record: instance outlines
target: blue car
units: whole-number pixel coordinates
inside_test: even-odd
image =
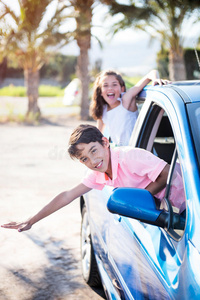
[[[163,86],[147,86],[138,97],[138,102],[142,107],[131,138],[130,145],[148,150],[169,163],[170,167],[165,196],[160,202],[145,189],[122,188],[114,189],[106,186],[102,191],[93,190],[80,198],[80,202],[82,217],[81,244],[83,277],[90,286],[97,286],[102,283],[107,299],[159,299],[200,299],[200,81],[185,81]],[[186,208],[181,212],[170,202],[170,190],[173,179],[174,169],[178,164],[184,187],[183,200]]]

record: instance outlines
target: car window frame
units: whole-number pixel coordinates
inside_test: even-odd
[[[196,117],[194,117],[196,110],[200,108],[199,102],[195,103],[190,103],[186,105],[187,113],[189,121],[189,122],[191,129],[192,136],[195,147],[196,154],[199,167],[200,167],[200,145],[199,132],[198,127],[199,129],[199,123],[198,125]]]
[[[166,113],[168,119],[170,123],[170,125],[172,129],[174,142],[175,146],[170,165],[165,193],[165,198],[168,204],[168,209],[170,210],[171,218],[172,220],[175,213],[175,211],[174,211],[170,202],[168,198],[169,196],[173,174],[176,162],[178,158],[178,152],[176,146],[176,141],[171,123],[167,113],[164,111],[166,110],[156,103],[152,101],[150,106],[146,114],[145,122],[144,122],[139,134],[136,144],[136,147],[142,148],[151,152],[152,152],[153,145],[163,116]],[[180,233],[182,234],[179,233],[175,230],[173,230],[173,223],[171,223],[171,227],[164,229],[173,239],[177,241],[181,240],[184,234],[186,226],[186,218],[185,220],[185,225],[184,230]],[[186,202],[186,197],[185,200]]]

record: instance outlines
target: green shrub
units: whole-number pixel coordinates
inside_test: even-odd
[[[126,88],[129,89],[137,83],[137,82],[142,78],[138,76],[134,77],[131,77],[123,76],[124,82],[125,80]]]
[[[184,59],[185,63],[187,80],[192,80],[199,79],[199,67],[195,51],[194,50],[194,49],[187,48],[185,49],[184,50]],[[161,51],[157,53],[157,68],[160,74],[160,77],[163,78],[168,78],[169,76],[168,66],[169,62],[168,56],[169,52],[168,50],[161,49]],[[197,49],[197,54],[199,58],[200,56],[200,49]]]
[[[0,89],[0,96],[8,96],[23,97],[27,94],[26,93],[25,87],[18,86],[18,87],[11,85],[10,86],[4,87]]]
[[[64,95],[64,88],[58,87],[60,86],[41,85],[39,87],[39,97],[63,97]],[[25,87],[10,85],[11,86],[4,87],[0,89],[0,96],[5,96],[22,97],[26,97],[26,91]],[[131,77],[123,76],[124,79],[126,84],[126,88],[128,89],[130,88],[138,82],[141,78],[142,77]],[[90,87],[92,90],[92,85],[94,84],[91,84]]]
[[[64,95],[64,89],[60,89],[62,88],[56,86],[40,85],[39,88],[39,96],[42,97],[63,97]]]
[[[39,86],[39,96],[42,97],[63,97],[64,95],[64,89],[62,89],[59,87],[43,85]],[[0,96],[5,96],[22,97],[26,97],[26,91],[25,87],[18,86],[18,87],[11,85],[10,86],[4,87],[0,89]]]
[[[156,61],[157,63],[157,68],[159,72],[160,76],[160,78],[169,78],[169,72],[168,68],[169,60],[169,51],[163,48],[157,53],[157,57]]]
[[[184,52],[184,58],[186,67],[187,79],[190,80],[199,79],[200,77],[198,61],[194,49],[187,48]],[[200,59],[200,49],[197,49],[197,55]]]

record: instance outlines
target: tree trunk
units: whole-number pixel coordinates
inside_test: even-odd
[[[76,22],[77,26],[76,31],[76,39],[80,50],[80,54],[78,58],[78,63],[77,67],[78,71],[78,75],[81,81],[82,88],[81,111],[80,115],[82,120],[87,120],[89,117],[89,81],[90,81],[88,68],[89,62],[89,57],[88,52],[90,48],[91,44],[91,32],[92,10],[92,6],[95,0],[77,0],[75,9],[77,13]]]
[[[28,107],[27,116],[32,116],[32,117],[37,119],[39,118],[41,114],[40,109],[37,102],[38,98],[39,79],[39,70],[34,71],[30,68],[26,69],[24,71],[25,84],[27,93],[28,101]]]
[[[0,83],[6,78],[7,66],[7,58],[6,57],[2,59],[4,60],[0,63]]]
[[[88,98],[89,92],[89,85],[90,79],[88,70],[89,60],[88,50],[89,49],[81,47],[83,48],[80,48],[80,54],[78,58],[78,75],[81,81],[82,87],[81,109],[80,116],[82,120],[87,120],[89,116],[89,96]]]
[[[179,51],[179,53],[175,52],[174,50],[170,49],[169,54],[169,77],[171,81],[175,81],[186,80],[186,73],[185,64],[184,60],[183,51]]]

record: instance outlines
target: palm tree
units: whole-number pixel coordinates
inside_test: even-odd
[[[28,104],[28,108],[27,115],[33,114],[36,118],[40,116],[40,110],[37,102],[38,98],[39,76],[39,72],[42,66],[47,60],[47,51],[49,47],[60,48],[69,42],[68,36],[68,32],[60,33],[59,30],[60,25],[65,21],[65,17],[63,17],[62,13],[65,8],[59,0],[57,2],[57,6],[51,18],[47,22],[46,26],[40,26],[51,2],[51,0],[42,0],[44,1],[36,0],[32,1],[26,0],[17,0],[20,8],[20,13],[18,16],[14,10],[7,5],[4,1],[0,0],[2,7],[0,18],[2,25],[0,33],[0,50],[1,56],[5,56],[11,59],[15,60],[17,59],[19,66],[23,68],[24,72],[25,85],[27,90]],[[10,16],[9,23],[6,17]]]
[[[90,80],[88,68],[89,64],[89,57],[88,52],[91,46],[91,26],[93,13],[92,12],[95,0],[68,0],[70,1],[56,0],[61,5],[57,7],[55,14],[48,23],[46,29],[43,31],[40,25],[47,9],[52,0],[36,0],[32,1],[24,0],[18,0],[20,6],[21,14],[19,17],[1,0],[0,1],[4,8],[4,12],[0,15],[0,19],[4,18],[8,14],[15,20],[16,30],[12,26],[10,30],[0,31],[0,37],[3,36],[4,44],[4,48],[6,55],[13,56],[17,56],[18,61],[23,69],[27,88],[27,93],[29,101],[29,105],[28,112],[39,113],[39,108],[37,104],[39,77],[39,70],[45,62],[47,57],[46,50],[48,46],[63,46],[72,40],[76,40],[80,50],[80,54],[78,58],[78,64],[77,68],[79,77],[81,81],[82,87],[81,116],[82,119],[87,119],[89,114],[89,100],[88,96],[89,92],[89,84]],[[74,31],[61,33],[59,31],[59,26],[68,18],[74,18],[76,21],[76,28]],[[63,13],[65,9],[68,9],[68,14]],[[1,46],[1,53],[5,52]],[[20,43],[23,39],[23,45]]]
[[[198,20],[200,9],[200,5],[199,1],[193,0],[152,0],[142,0],[133,2],[132,0],[130,5],[123,5],[113,0],[104,0],[110,7],[110,11],[112,15],[118,14],[120,11],[123,15],[123,18],[117,23],[114,26],[113,32],[133,26],[148,33],[153,37],[159,38],[162,46],[169,50],[169,72],[171,80],[182,80],[186,79],[186,74],[183,54],[184,32],[186,21],[190,20],[193,16],[193,22]],[[143,14],[141,10],[141,18],[139,21],[138,18],[137,9],[143,9]],[[136,11],[136,15],[134,15],[134,11]]]
[[[93,5],[95,0],[69,0],[74,9],[74,15],[76,22],[76,29],[74,32],[74,37],[76,40],[80,50],[80,54],[78,58],[78,73],[82,86],[81,112],[81,119],[88,119],[89,111],[89,97],[88,99],[89,91],[89,84],[90,80],[88,67],[89,65],[89,56],[88,52],[91,46],[91,31],[92,15]]]
[[[80,49],[80,54],[78,58],[78,72],[82,85],[82,89],[81,112],[81,119],[88,119],[89,107],[89,101],[88,97],[89,91],[89,85],[90,79],[88,70],[89,60],[88,52],[91,46],[91,32],[93,12],[93,8],[95,4],[101,3],[107,5],[114,2],[111,0],[101,0],[97,1],[93,0],[70,0],[70,2],[73,7],[75,12],[74,16],[76,21],[76,28],[74,38],[75,38]],[[143,9],[136,9],[139,14],[138,18],[141,17],[141,10],[145,15],[149,15],[149,12]],[[99,42],[101,45],[100,41]]]

